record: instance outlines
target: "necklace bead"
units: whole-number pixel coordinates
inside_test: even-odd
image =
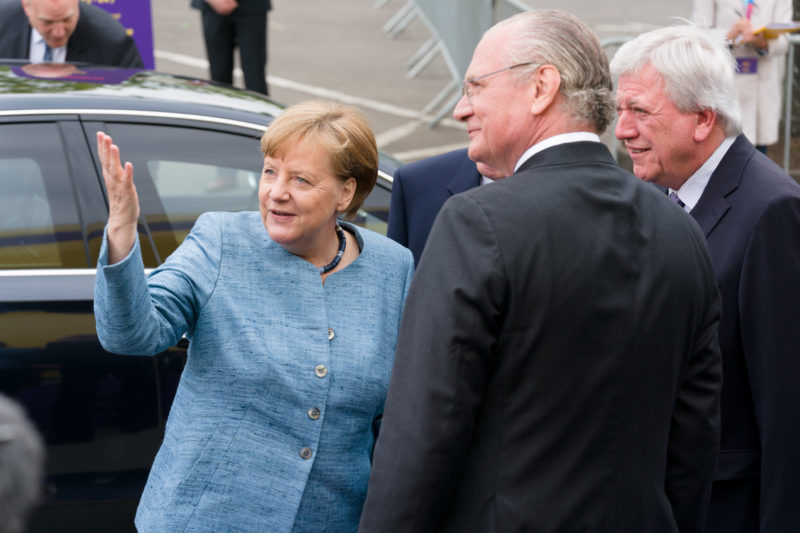
[[[334,269],[338,265],[342,258],[346,247],[346,239],[344,233],[344,231],[341,227],[337,222],[335,227],[339,242],[339,247],[337,251],[336,255],[332,261],[326,265],[318,268],[319,273],[322,274],[326,273]]]

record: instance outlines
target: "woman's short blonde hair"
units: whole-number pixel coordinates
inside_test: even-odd
[[[302,140],[318,144],[330,155],[331,170],[344,182],[351,177],[356,180],[356,190],[352,200],[345,213],[347,218],[355,216],[377,181],[378,165],[378,153],[375,138],[364,116],[358,110],[332,102],[310,101],[296,104],[287,108],[272,123],[262,137],[261,148],[264,156],[281,157],[287,150]]]

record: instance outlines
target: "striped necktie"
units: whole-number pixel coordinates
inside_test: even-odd
[[[50,46],[45,43],[45,50],[43,58],[44,63],[45,62],[52,62],[52,50]]]
[[[682,202],[676,193],[677,192],[671,191],[670,191],[668,195],[671,200],[676,203],[681,207],[685,207],[685,205],[683,201]]]

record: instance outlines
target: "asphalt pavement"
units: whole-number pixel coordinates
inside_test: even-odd
[[[430,126],[435,111],[424,114],[424,110],[452,80],[442,56],[436,57],[414,77],[409,76],[408,63],[432,34],[423,19],[417,16],[401,33],[392,36],[383,29],[408,0],[272,0],[273,8],[269,15],[268,80],[272,99],[287,105],[310,99],[331,99],[355,106],[365,113],[375,133],[380,148],[404,161],[411,161],[468,145],[468,140],[463,125],[453,120],[450,113],[434,127]],[[644,31],[673,22],[675,17],[689,18],[692,0],[660,2],[653,0],[523,0],[515,0],[532,8],[557,8],[569,11],[580,17],[603,39],[611,40],[634,36]],[[209,77],[199,12],[189,7],[189,0],[152,0],[153,27],[156,68],[161,71],[203,78]],[[242,80],[239,74],[234,83],[242,87]]]

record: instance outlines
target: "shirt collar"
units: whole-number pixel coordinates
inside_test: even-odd
[[[44,54],[46,43],[43,36],[34,28],[32,26],[31,31],[30,51],[29,60],[33,63],[37,63],[42,61]],[[66,45],[64,46],[51,49],[52,57],[52,62],[57,63],[63,63],[66,59]]]
[[[590,132],[571,132],[553,136],[543,140],[526,150],[518,160],[514,169],[515,173],[521,165],[531,157],[537,153],[553,146],[574,142],[588,141],[593,142],[602,142],[597,134]]]
[[[710,180],[711,176],[734,141],[736,137],[727,137],[723,141],[712,154],[694,174],[692,174],[676,192],[681,201],[685,204],[684,208],[688,213],[695,207],[703,193]],[[669,192],[674,191],[670,187]]]

